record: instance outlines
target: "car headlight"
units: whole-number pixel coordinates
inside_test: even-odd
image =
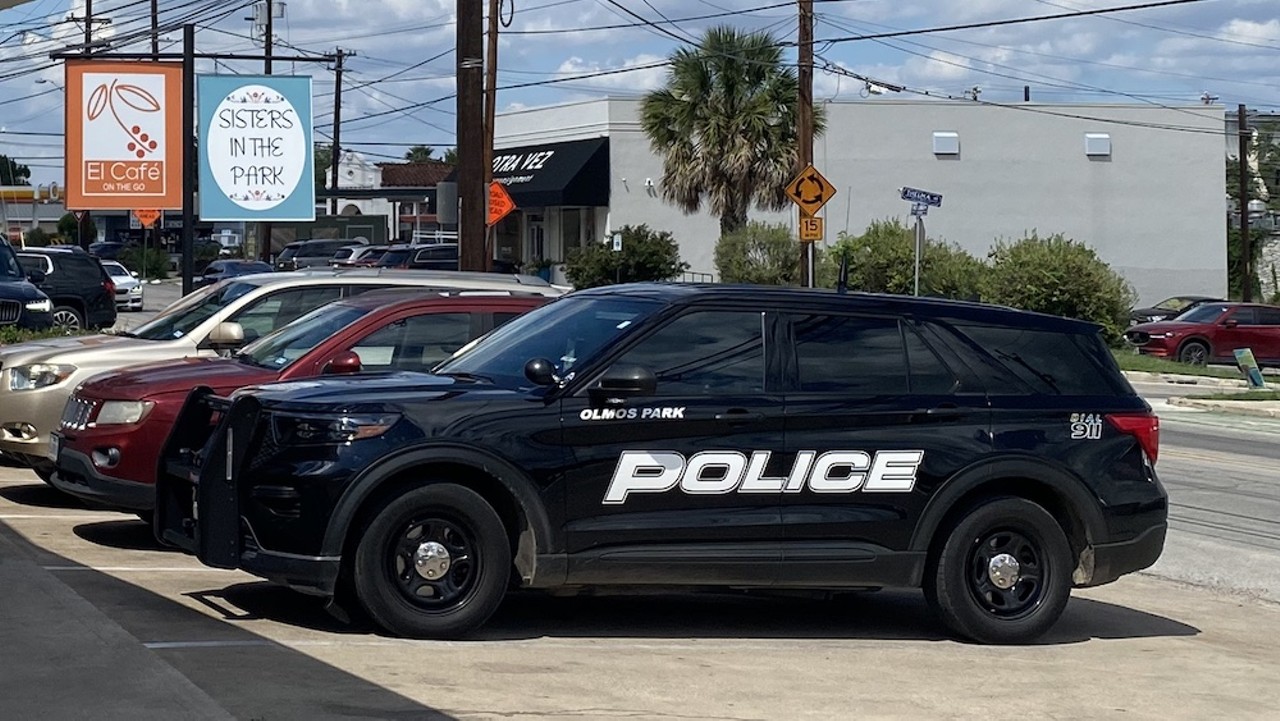
[[[53,308],[52,301],[47,298],[38,300],[28,301],[25,305],[26,310],[36,313],[51,313]]]
[[[76,371],[76,367],[72,365],[58,364],[33,364],[22,366],[17,366],[10,369],[10,387],[11,391],[33,390],[56,385],[63,382]]]
[[[99,410],[94,425],[125,425],[138,423],[147,415],[154,405],[154,401],[120,401],[110,400],[104,402]]]
[[[380,436],[390,429],[400,418],[399,414],[344,414],[340,415],[318,414],[276,414],[273,418],[277,442],[282,445],[338,445]]]
[[[1148,322],[1159,322],[1165,320],[1166,316],[1162,315],[1156,315],[1149,318]]]

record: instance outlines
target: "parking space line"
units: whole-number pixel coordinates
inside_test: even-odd
[[[53,572],[88,571],[114,573],[143,572],[169,573],[174,572],[201,572],[224,573],[236,573],[235,569],[224,569],[201,566],[183,567],[156,567],[134,566],[94,566],[72,565],[58,565],[54,566],[42,566],[43,570]]]
[[[0,513],[0,521],[49,519],[54,520],[91,520],[108,521],[134,518],[136,517],[128,514],[105,514],[101,513],[87,514],[34,514],[16,513],[10,514]]]

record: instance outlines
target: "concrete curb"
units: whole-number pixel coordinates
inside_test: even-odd
[[[1191,385],[1214,388],[1244,388],[1248,384],[1242,379],[1220,378],[1182,374],[1158,373],[1139,371],[1123,371],[1124,376],[1132,381],[1151,383],[1167,383],[1181,385]]]
[[[1280,401],[1223,401],[1194,399],[1178,397],[1166,399],[1169,405],[1212,411],[1265,418],[1280,418]]]

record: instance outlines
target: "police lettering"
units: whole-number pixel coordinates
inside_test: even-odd
[[[772,455],[771,451],[752,451],[749,456],[738,451],[702,451],[686,459],[681,453],[670,451],[623,451],[603,500],[603,504],[623,504],[631,493],[663,493],[678,487],[682,492],[693,495],[738,493],[747,494],[799,493],[806,487],[816,494],[845,494],[860,490],[867,493],[906,492],[912,491],[925,453],[919,450],[880,451],[873,454],[863,451],[829,451],[821,454],[806,450],[797,453],[790,471],[785,476],[767,477],[765,470]]]
[[[649,408],[617,408],[585,409],[580,412],[579,417],[581,421],[623,420],[684,420],[685,407],[651,407]]]

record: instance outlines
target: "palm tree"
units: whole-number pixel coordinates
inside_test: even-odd
[[[413,145],[405,154],[405,159],[409,162],[425,162],[435,160],[434,155],[435,149],[430,146],[422,145]]]
[[[771,34],[742,32],[730,27],[709,28],[697,47],[679,49],[670,56],[671,66],[665,87],[647,94],[642,102],[642,126],[654,150],[663,156],[662,196],[688,214],[699,211],[705,200],[711,212],[719,216],[722,235],[746,226],[749,206],[778,211],[785,207],[784,187],[797,171],[797,120],[798,82],[794,68],[783,63],[781,46]],[[814,112],[815,134],[826,126],[820,106]]]

